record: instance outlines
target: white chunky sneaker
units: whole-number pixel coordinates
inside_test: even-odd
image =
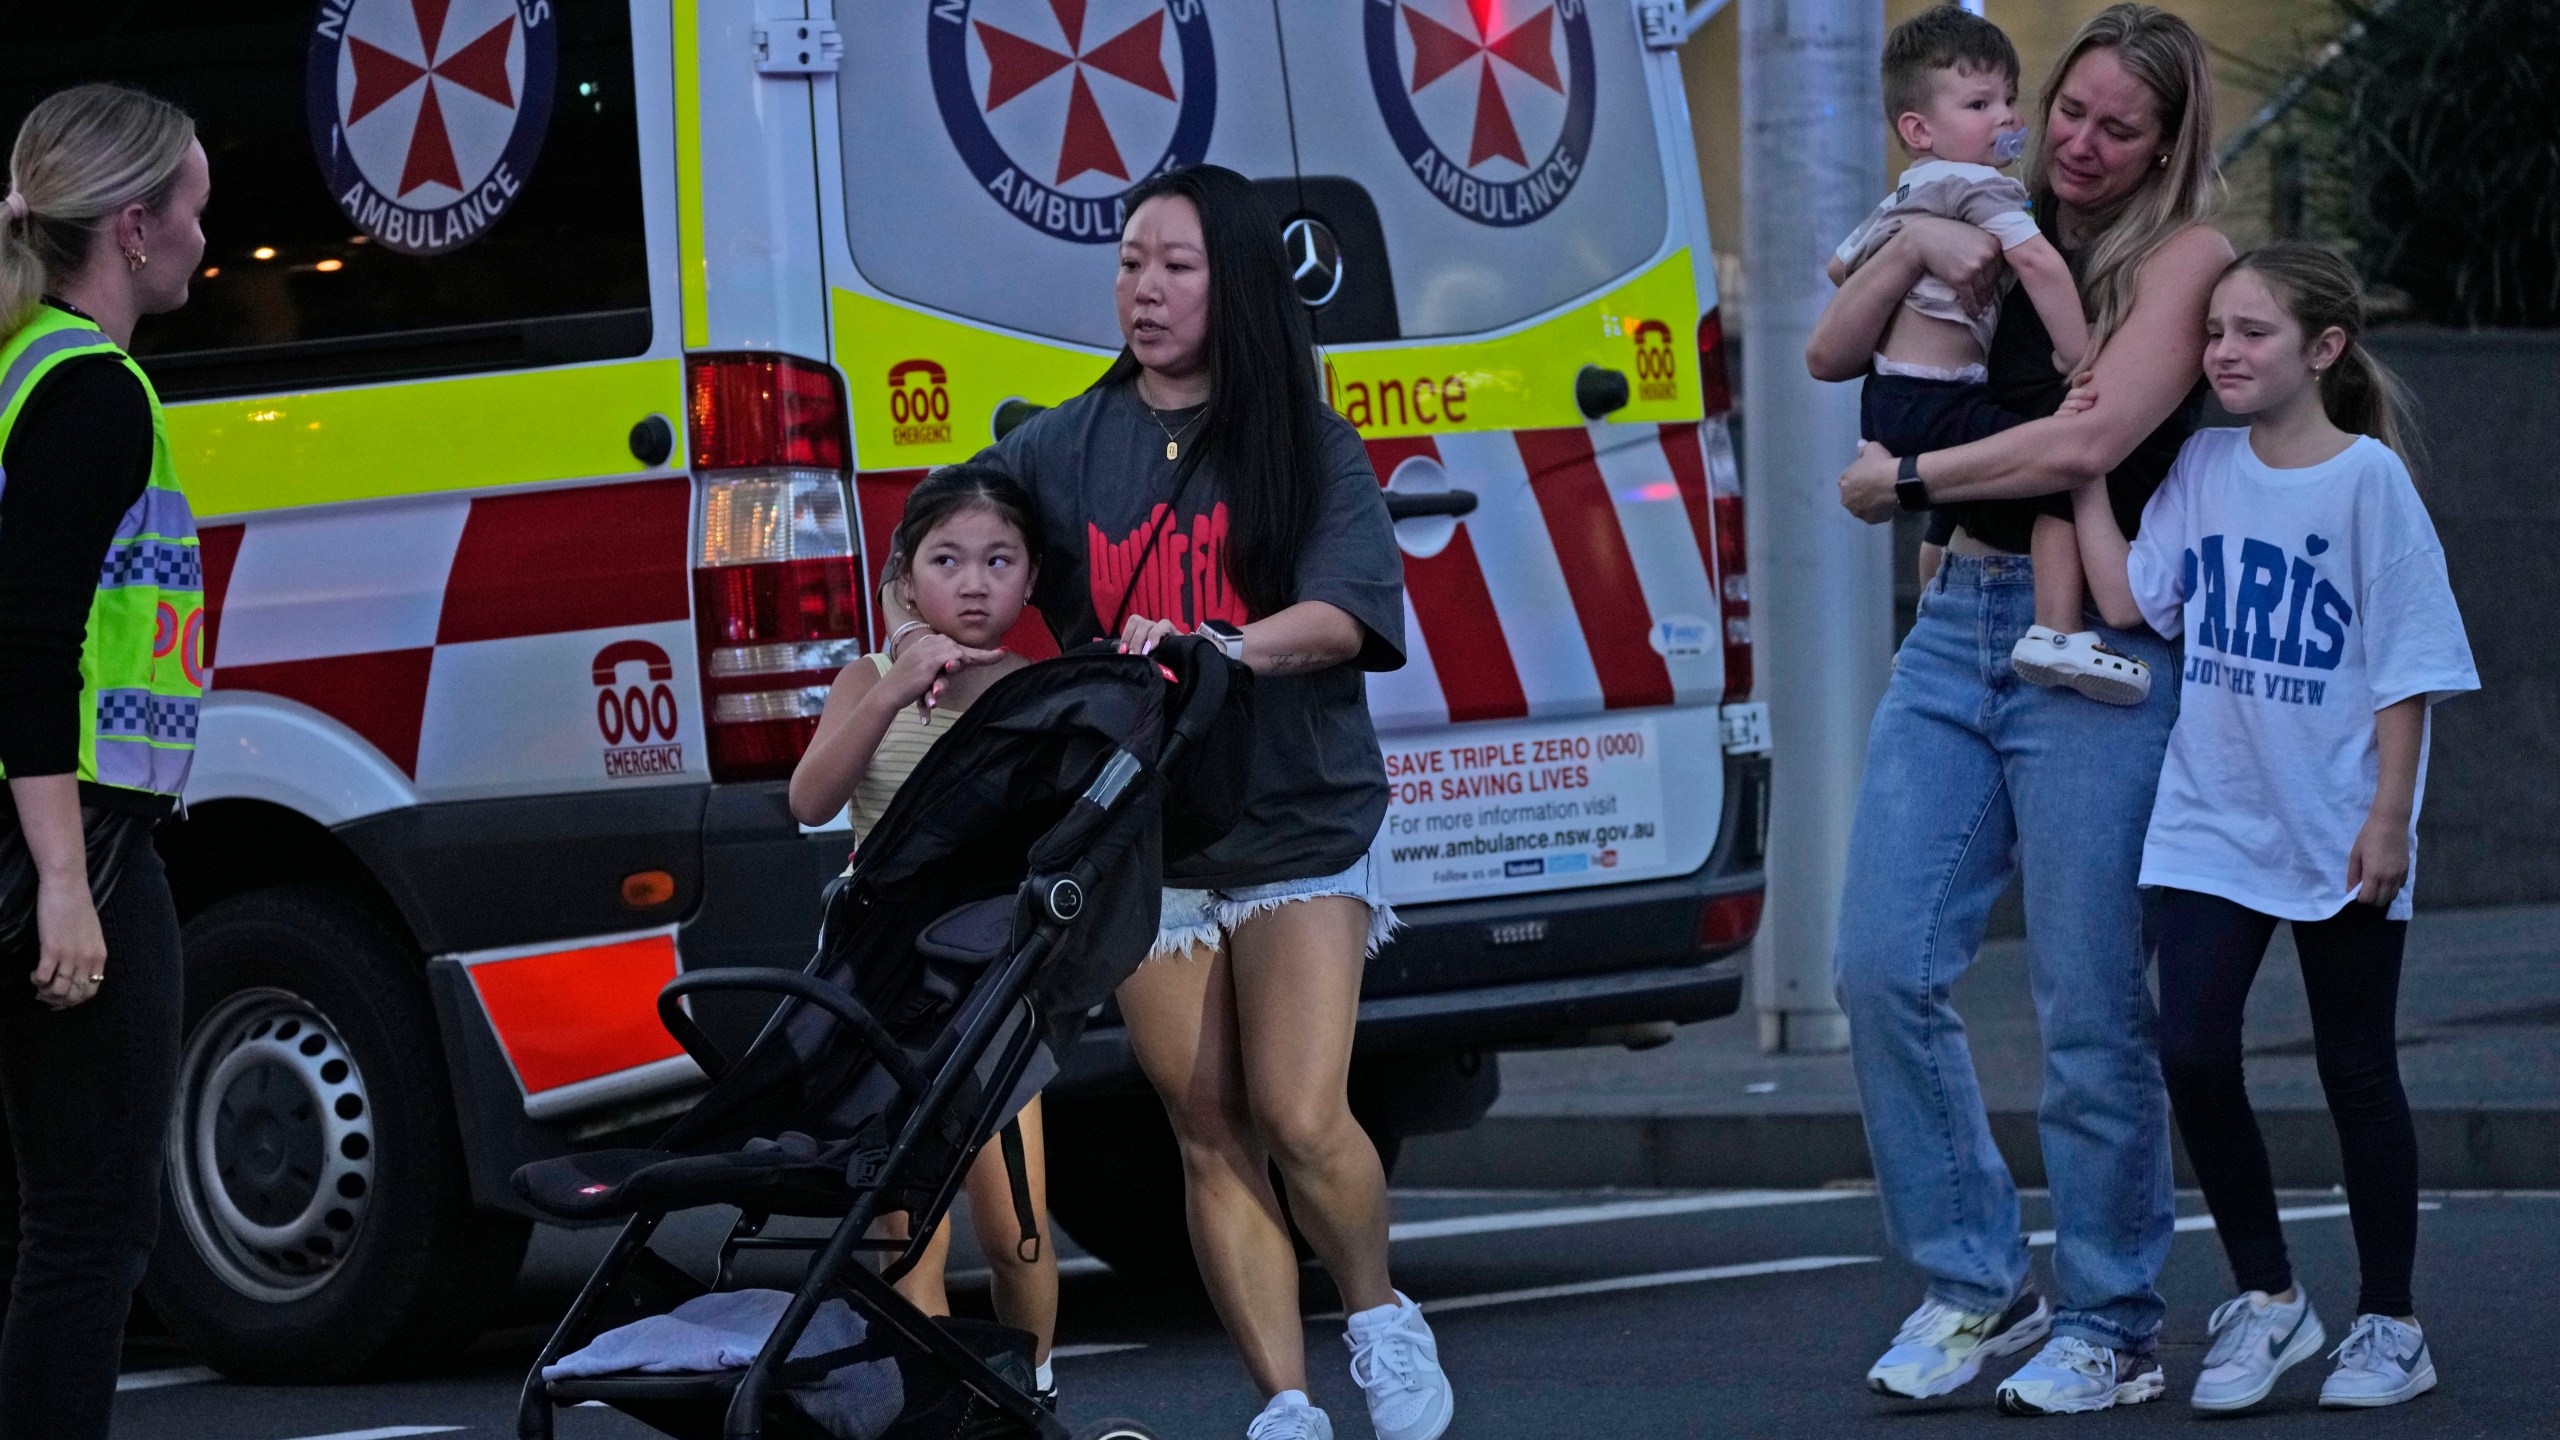
[[[2051,1311],[2030,1283],[2002,1311],[1970,1312],[1932,1297],[1907,1318],[1891,1346],[1867,1372],[1867,1384],[1877,1393],[1912,1399],[1926,1399],[1950,1393],[1975,1379],[1986,1361],[2022,1351],[2044,1339],[2050,1328]]]
[[[1436,1342],[1419,1306],[1399,1291],[1395,1303],[1350,1315],[1345,1339],[1352,1352],[1350,1375],[1364,1391],[1377,1440],[1438,1440],[1450,1425],[1454,1412],[1454,1391],[1437,1358]]]
[[[2246,1409],[2264,1400],[2284,1371],[2317,1353],[2326,1341],[2326,1331],[2299,1285],[2292,1303],[2278,1303],[2263,1291],[2250,1291],[2217,1307],[2209,1322],[2210,1342],[2202,1371],[2190,1398],[2194,1410],[2221,1413]]]
[[[2319,1400],[2323,1408],[2369,1408],[2400,1404],[2436,1387],[2437,1376],[2420,1327],[2377,1314],[2359,1314],[2346,1338],[2333,1353],[2340,1363],[2323,1384]]]
[[[1332,1440],[1332,1427],[1325,1411],[1312,1406],[1304,1391],[1288,1390],[1273,1396],[1264,1409],[1248,1426],[1247,1440]]]
[[[2018,677],[2038,686],[2068,688],[2095,701],[2120,706],[2140,705],[2149,694],[2151,682],[2147,664],[2108,645],[2094,631],[2064,633],[2036,624],[2013,646],[2011,664]]]
[[[2035,1357],[1999,1385],[1995,1401],[2002,1414],[2025,1416],[2090,1412],[2157,1399],[2165,1390],[2165,1376],[2154,1354],[2111,1349],[2073,1336],[2054,1336]]]

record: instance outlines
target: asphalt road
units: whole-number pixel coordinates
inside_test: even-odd
[[[1916,1279],[1887,1258],[1872,1196],[1838,1190],[1660,1194],[1412,1191],[1396,1196],[1397,1283],[1428,1306],[1460,1398],[1453,1440],[1573,1436],[1933,1436],[1996,1423],[1989,1377],[1957,1396],[1923,1405],[1888,1404],[1862,1390],[1860,1375],[1919,1295]],[[2314,1406],[2325,1359],[2296,1368],[2251,1419],[2199,1421],[2183,1402],[2200,1362],[2205,1318],[2228,1284],[2217,1244],[2193,1195],[2163,1284],[2173,1303],[2163,1346],[2172,1388],[2167,1400],[2082,1422],[2110,1434],[2235,1425],[2266,1435],[2560,1436],[2549,1375],[2560,1324],[2550,1287],[2560,1272],[2560,1194],[2430,1194],[2420,1250],[2419,1298],[2442,1381],[2439,1391],[2393,1412],[2332,1414]],[[511,1436],[515,1391],[547,1313],[556,1312],[600,1241],[549,1233],[539,1239],[519,1295],[520,1328],[489,1336],[453,1373],[425,1381],[329,1388],[231,1387],[144,1337],[132,1346],[114,1434],[120,1440],[384,1440],[410,1435]],[[1170,1440],[1238,1435],[1258,1405],[1203,1302],[1147,1290],[1086,1262],[1069,1265],[1058,1369],[1070,1421],[1136,1417]],[[2296,1264],[2336,1336],[2350,1320],[2355,1258],[2340,1196],[2286,1196]],[[1333,1321],[1310,1319],[1316,1394],[1345,1440],[1369,1434]],[[562,1440],[617,1440],[656,1433],[614,1412],[585,1408],[562,1415]],[[1320,1274],[1310,1271],[1304,1300],[1312,1316],[1334,1306]],[[2036,1198],[2027,1223],[2050,1223]],[[673,1243],[702,1243],[698,1225]]]

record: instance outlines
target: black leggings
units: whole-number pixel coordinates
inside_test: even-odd
[[[106,1440],[128,1311],[158,1228],[162,1144],[174,1087],[181,1021],[181,939],[164,869],[147,843],[138,849],[100,917],[109,957],[105,980],[93,999],[64,1011],[48,1010],[32,997],[33,947],[0,965],[0,1280],[9,1295],[5,1320],[0,1322],[0,1440]]]
[[[2278,920],[2217,896],[2166,888],[2156,896],[2162,1066],[2180,1130],[2240,1289],[2280,1293],[2293,1283],[2264,1144],[2245,1091],[2241,1035],[2245,1001]],[[2362,1276],[2357,1311],[2396,1317],[2412,1314],[2411,1277],[2417,1226],[2417,1162],[2414,1129],[2397,1066],[2394,1018],[2407,922],[2388,920],[2381,908],[2353,902],[2328,920],[2291,922],[2312,1017],[2315,1060],[2337,1132]]]

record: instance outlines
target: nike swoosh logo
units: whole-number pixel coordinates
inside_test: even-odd
[[[2294,1326],[2280,1339],[2271,1336],[2267,1342],[2268,1357],[2271,1361],[2279,1358],[2308,1319],[2311,1313],[2306,1306],[2298,1317]]]

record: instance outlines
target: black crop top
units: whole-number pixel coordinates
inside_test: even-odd
[[[2051,336],[2034,306],[2014,290],[2005,304],[1986,362],[1994,401],[2011,412],[2037,419],[2056,412],[2069,388],[2067,377],[2053,369]],[[2127,539],[2136,534],[2143,509],[2168,472],[2186,439],[2201,422],[2208,391],[2201,377],[2175,411],[2140,442],[2107,477],[2111,506]],[[1952,503],[1942,508],[1972,537],[2002,552],[2027,553],[2036,516],[2047,508],[2042,497]]]

